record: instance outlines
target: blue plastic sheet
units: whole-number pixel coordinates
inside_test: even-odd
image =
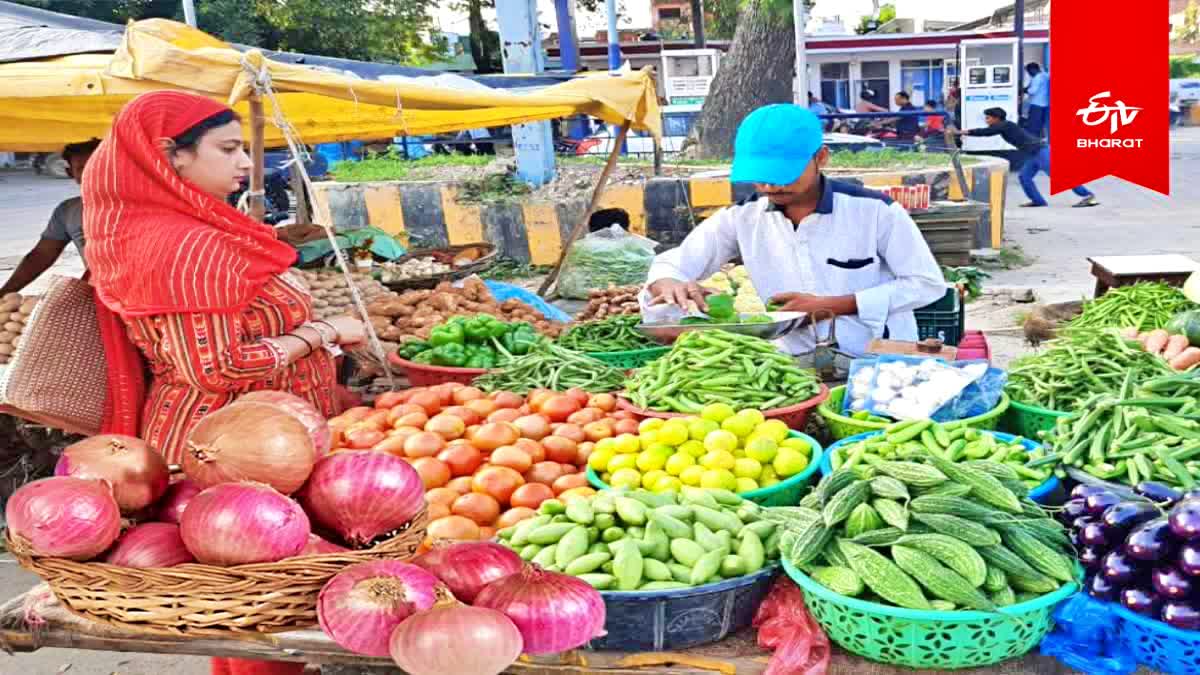
[[[498,302],[502,303],[507,300],[514,298],[533,307],[543,314],[548,320],[562,322],[569,322],[571,317],[563,311],[547,303],[540,297],[534,293],[521,287],[501,282],[486,280],[485,284]]]
[[[1055,628],[1042,641],[1040,649],[1041,653],[1055,658],[1067,666],[1092,675],[1128,675],[1137,669],[1136,657],[1117,637],[1117,626],[1120,619],[1108,604],[1097,600],[1081,592],[1061,604],[1054,613]]]

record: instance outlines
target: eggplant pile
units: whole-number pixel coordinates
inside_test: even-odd
[[[1181,629],[1200,630],[1200,489],[1182,492],[1157,482],[1141,482],[1135,488],[1136,498],[1126,498],[1102,486],[1082,484],[1075,487],[1059,516],[1070,527],[1071,537],[1088,575],[1085,587],[1088,593],[1097,599],[1119,603],[1129,610]]]

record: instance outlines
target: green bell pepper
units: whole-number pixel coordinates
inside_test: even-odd
[[[459,344],[448,343],[435,347],[433,351],[433,361],[435,365],[450,367],[463,367],[467,360],[465,349],[463,345]]]
[[[468,358],[465,365],[466,368],[489,369],[496,367],[497,363],[495,354],[485,349],[480,349],[473,355]]]
[[[505,336],[509,343],[505,345],[506,350],[515,355],[525,355],[537,347],[541,340],[541,338],[532,327],[527,324],[519,324],[515,329]]]
[[[459,323],[455,323],[452,318],[450,322],[434,328],[431,332],[429,342],[432,346],[437,347],[454,344],[461,346],[465,340],[465,335],[463,326]]]
[[[434,349],[427,349],[415,355],[409,360],[415,363],[426,365],[434,365]]]
[[[431,345],[427,342],[419,340],[412,340],[401,345],[397,350],[397,354],[400,358],[411,361],[416,355],[430,349]]]
[[[717,323],[737,323],[737,314],[734,307],[734,298],[727,294],[718,294],[710,296],[706,299],[707,309],[707,314]]]
[[[464,331],[466,339],[473,342],[482,343],[503,334],[507,331],[507,326],[493,317],[486,315],[479,315],[465,322],[464,327]]]

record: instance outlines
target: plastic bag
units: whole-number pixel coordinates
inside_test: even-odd
[[[572,318],[562,310],[547,303],[541,297],[530,291],[518,286],[501,282],[486,280],[485,284],[497,302],[502,303],[510,299],[516,299],[531,306],[543,314],[549,321],[569,322]]]
[[[769,593],[757,610],[752,625],[758,629],[758,646],[774,651],[763,675],[824,675],[828,671],[831,655],[830,642],[821,627],[812,617],[805,604],[803,593],[789,578],[781,576],[774,583]]]
[[[873,414],[900,420],[931,419],[935,412],[958,396],[970,384],[984,375],[987,369],[986,363],[981,369],[971,367],[957,368],[941,359],[894,355],[884,355],[879,358],[875,377],[866,409]]]
[[[984,414],[994,409],[999,402],[1008,378],[1007,372],[998,368],[987,367],[987,362],[983,360],[955,361],[953,365],[960,368],[970,366],[978,368],[981,363],[986,369],[983,376],[973,382],[964,389],[961,394],[936,412],[932,419],[937,422],[948,422]]]
[[[843,398],[842,411],[846,416],[866,409],[876,374],[877,358],[858,358],[851,363],[850,367],[846,393]]]
[[[610,286],[640,285],[644,283],[655,254],[657,243],[652,240],[630,233],[617,224],[606,229],[595,232],[575,242],[566,257],[557,285],[557,292],[564,297],[574,299],[587,299],[590,290]]]
[[[1137,669],[1136,659],[1130,650],[1117,636],[1117,624],[1121,620],[1112,610],[1110,605],[1092,598],[1085,593],[1078,593],[1059,606],[1054,613],[1055,628],[1043,639],[1040,649],[1041,653],[1055,658],[1067,666],[1092,675],[1127,675]]]

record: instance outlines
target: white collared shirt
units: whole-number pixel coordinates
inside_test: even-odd
[[[722,209],[692,231],[679,247],[657,255],[648,274],[649,283],[666,278],[682,281],[700,281],[717,272],[723,264],[741,256],[759,296],[767,301],[776,294],[794,292],[825,296],[856,295],[858,315],[837,317],[836,335],[840,349],[855,355],[863,354],[870,340],[886,336],[896,340],[916,340],[918,336],[913,310],[943,298],[947,287],[939,267],[917,227],[905,209],[881,193],[831,179],[823,179],[823,194],[816,210],[796,226],[764,197]],[[780,339],[780,347],[791,354],[803,354],[814,349],[813,332],[807,326]],[[645,311],[651,298],[644,289],[640,299]],[[825,324],[817,331],[823,336],[829,331]]]

